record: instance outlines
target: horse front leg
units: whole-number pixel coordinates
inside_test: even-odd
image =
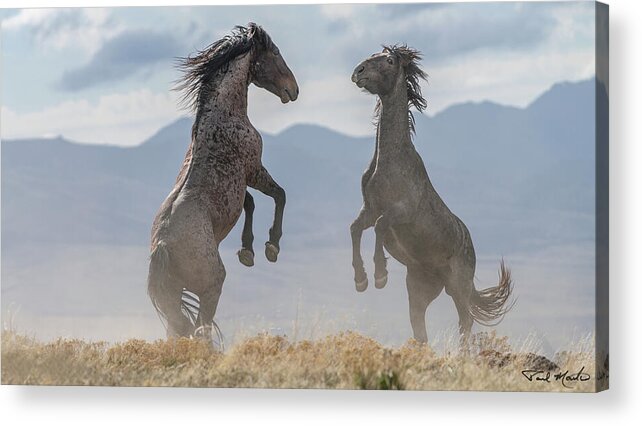
[[[280,251],[280,241],[282,234],[282,225],[284,209],[286,201],[286,196],[285,192],[274,180],[263,166],[254,176],[249,183],[249,186],[260,191],[266,195],[274,199],[275,205],[275,210],[273,224],[269,231],[269,239],[265,246],[265,254],[267,259],[271,262],[276,262]]]
[[[350,228],[353,252],[353,257],[352,264],[354,271],[354,278],[356,290],[361,293],[366,290],[368,285],[368,281],[361,253],[361,243],[362,235],[364,230],[373,226],[372,214],[370,214],[364,205],[355,221],[351,224]]]
[[[246,190],[243,208],[244,212],[244,224],[241,237],[242,247],[237,253],[240,262],[244,265],[250,267],[254,265],[254,256],[253,243],[254,237],[252,228],[253,224],[253,215],[255,207],[254,201],[252,195]]]
[[[375,287],[379,289],[384,288],[387,283],[388,274],[387,267],[387,259],[384,252],[384,242],[386,235],[390,232],[392,227],[410,222],[410,210],[401,206],[396,206],[393,208],[389,209],[382,215],[378,217],[374,225],[376,238],[375,241],[374,261],[375,265]]]

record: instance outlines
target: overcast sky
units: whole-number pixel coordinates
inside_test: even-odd
[[[296,123],[317,123],[351,135],[374,134],[371,120],[374,98],[361,92],[349,80],[354,65],[386,44],[404,42],[424,52],[423,65],[430,77],[423,86],[430,116],[457,102],[489,100],[511,105],[524,106],[557,81],[586,79],[594,75],[594,3],[472,3],[367,5],[240,6],[2,10],[2,138],[62,136],[81,142],[135,145],[184,113],[177,106],[178,95],[170,90],[178,74],[173,65],[173,57],[187,55],[225,35],[234,25],[255,21],[271,34],[300,84],[301,94],[298,102],[282,105],[277,97],[254,87],[250,92],[250,117],[258,129],[274,133]]]

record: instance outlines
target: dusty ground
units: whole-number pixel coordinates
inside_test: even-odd
[[[410,341],[398,348],[388,348],[371,339],[355,333],[347,332],[317,340],[291,343],[283,336],[260,335],[246,340],[222,353],[212,349],[203,341],[186,339],[150,342],[131,340],[113,345],[61,339],[46,344],[11,332],[2,332],[2,384],[132,386],[303,388],[435,390],[548,391],[571,392],[593,392],[597,384],[593,353],[561,353],[551,360],[529,353],[513,353],[505,338],[499,338],[491,333],[480,333],[474,336],[470,349],[467,354],[458,353],[438,355],[427,346]],[[609,372],[599,371],[600,379]]]

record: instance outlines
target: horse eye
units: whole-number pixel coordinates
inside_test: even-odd
[[[392,65],[394,62],[392,58],[388,58],[387,61],[388,63]]]
[[[275,55],[279,55],[280,53],[279,49],[275,47],[274,46],[273,53]]]

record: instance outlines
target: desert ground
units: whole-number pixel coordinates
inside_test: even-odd
[[[605,368],[596,368],[589,341],[577,346],[582,351],[557,353],[551,360],[533,353],[511,348],[507,338],[483,331],[472,336],[468,350],[438,353],[426,345],[410,340],[398,347],[386,347],[369,337],[353,332],[343,332],[314,340],[290,341],[284,336],[260,334],[236,343],[222,352],[203,340],[186,338],[154,341],[130,340],[120,343],[92,342],[63,338],[45,343],[9,330],[2,333],[2,384],[45,385],[136,386],[344,389],[415,390],[539,391],[544,392],[592,392],[608,379],[608,360]]]

